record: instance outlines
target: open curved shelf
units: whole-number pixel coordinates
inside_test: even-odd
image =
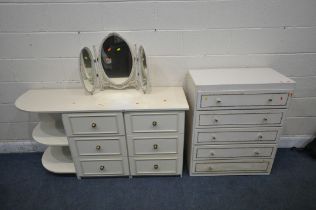
[[[39,122],[37,126],[34,129],[32,134],[33,138],[33,139],[42,144],[56,146],[66,146],[68,145],[68,141],[63,127],[61,123],[58,123],[54,121],[52,122]]]
[[[51,172],[56,173],[62,174],[69,173],[76,173],[75,167],[71,155],[70,151],[68,146],[62,147],[64,146],[49,146],[44,153],[42,157],[42,164],[44,168]]]

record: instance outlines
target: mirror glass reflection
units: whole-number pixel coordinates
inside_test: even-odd
[[[130,76],[132,69],[133,61],[131,51],[127,43],[120,37],[116,35],[110,35],[110,36],[106,38],[102,44],[101,51],[101,60],[102,66],[106,75],[110,78],[127,78]]]

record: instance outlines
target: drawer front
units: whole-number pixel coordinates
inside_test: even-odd
[[[170,154],[176,154],[178,153],[180,148],[179,141],[179,136],[170,136],[162,137],[164,136],[160,137],[128,137],[128,143],[129,155],[149,155]],[[182,137],[183,139],[183,135],[182,133]]]
[[[268,141],[275,142],[277,138],[278,134],[278,130],[264,131],[260,130],[256,131],[252,130],[252,131],[243,130],[225,131],[220,132],[216,131],[212,132],[207,132],[199,130],[197,130],[197,132],[195,140],[196,143],[221,143],[228,142],[226,143],[239,142],[263,142]]]
[[[152,132],[150,133],[172,132],[178,132],[183,133],[184,127],[184,112],[157,113],[144,113],[138,112],[136,113],[129,113],[125,114],[126,124],[126,130],[128,134],[135,133],[145,133]]]
[[[219,95],[201,94],[200,97],[200,108],[217,107],[221,107],[244,106],[286,106],[288,98],[288,94],[286,93],[276,93],[274,94],[225,94]]]
[[[71,138],[70,141],[73,141],[74,144],[79,156],[103,155],[125,155],[127,154],[126,149],[125,137],[123,136],[113,136],[115,137],[89,138]],[[69,145],[73,145],[72,143]]]
[[[179,171],[178,173],[178,160],[177,158],[163,159],[145,159],[130,158],[131,167],[131,171],[132,175],[160,175],[162,174],[169,175],[180,173]]]
[[[107,176],[123,175],[127,175],[129,174],[128,169],[128,163],[127,158],[122,158],[124,159],[101,160],[82,160],[80,161],[81,171],[83,176]]]
[[[198,117],[199,126],[213,126],[232,125],[274,125],[281,124],[283,116],[283,113],[238,113],[234,114],[200,114]]]
[[[276,146],[275,144],[273,145],[241,145],[243,146],[237,145],[233,145],[221,146],[217,145],[213,146],[201,146],[195,147],[195,156],[193,156],[197,159],[208,158],[206,159],[227,158],[251,158],[255,157],[268,158],[273,158],[275,154],[276,150]]]
[[[194,172],[197,173],[219,174],[217,175],[233,174],[256,173],[268,173],[270,172],[273,161],[272,159],[266,159],[261,160],[255,160],[233,161],[229,161],[231,160],[224,161],[220,161],[198,162],[194,162]]]
[[[98,113],[98,114],[63,114],[63,120],[67,135],[69,136],[76,135],[98,135],[102,134],[103,135],[124,135],[124,129],[123,118],[122,113],[113,113],[103,114]]]

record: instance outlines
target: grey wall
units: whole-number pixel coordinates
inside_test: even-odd
[[[143,44],[149,56],[149,64],[152,71],[153,86],[181,86],[186,72],[191,68],[234,67],[271,67],[297,81],[297,88],[284,131],[284,136],[313,135],[316,129],[316,0],[234,0],[186,1],[146,1],[58,0],[0,0],[0,141],[5,142],[31,139],[31,132],[38,119],[36,115],[19,111],[14,106],[15,99],[29,88],[47,88],[80,87],[77,60],[80,49],[85,46],[99,45],[101,40],[111,31],[119,31],[129,42]]]

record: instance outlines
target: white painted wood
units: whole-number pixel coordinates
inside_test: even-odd
[[[179,154],[179,157],[183,152],[183,134],[179,135],[171,135],[169,134],[165,135],[157,134],[159,135],[155,136],[152,134],[146,136],[146,134],[142,136],[138,135],[139,136],[128,136],[127,141],[128,145],[129,153],[130,156],[141,155],[154,155],[175,154]]]
[[[62,115],[65,128],[67,136],[98,135],[124,135],[124,130],[123,117],[122,113],[116,112],[105,113],[91,113],[69,114],[64,114]]]
[[[277,146],[276,144],[255,144],[257,145],[249,144],[244,144],[242,145],[210,145],[196,146],[194,150],[194,154],[193,158],[197,160],[200,159],[215,159],[236,158],[274,158],[276,152]]]
[[[107,159],[103,158],[105,159],[88,159],[80,160],[81,170],[83,170],[79,173],[83,176],[120,176],[129,175],[128,164],[127,158],[117,158]]]
[[[69,147],[78,178],[88,176],[116,176],[129,175],[131,168],[135,167],[129,164],[128,158],[134,158],[133,155],[143,158],[139,170],[141,171],[148,166],[148,161],[158,160],[161,166],[157,173],[152,171],[148,174],[153,175],[182,175],[184,128],[184,110],[188,109],[188,105],[183,91],[181,87],[165,88],[160,88],[156,88],[150,94],[142,95],[137,91],[129,89],[123,90],[112,90],[101,92],[94,100],[98,99],[98,102],[94,101],[90,104],[93,98],[89,97],[78,90],[68,90],[64,89],[56,90],[31,90],[29,96],[22,96],[22,100],[17,101],[19,108],[24,107],[28,112],[30,107],[35,112],[46,112],[50,114],[40,114],[40,124],[51,125],[55,125],[55,120],[60,120],[60,115],[62,115],[63,124],[69,141]],[[59,98],[54,98],[51,102],[55,100],[55,104],[62,103],[69,98],[76,99],[71,93],[78,93],[77,97],[81,95],[83,100],[76,102],[72,102],[70,106],[64,104],[59,107],[66,106],[62,109],[58,109],[48,102],[44,105],[38,106],[31,100],[40,101],[49,100],[50,97],[61,97]],[[91,109],[97,102],[99,106],[101,102],[106,101],[109,106],[95,110]],[[134,145],[127,145],[126,134],[131,134],[135,133],[130,142]],[[134,101],[136,105],[143,104],[142,108],[137,110],[137,112],[133,111]],[[35,137],[38,138],[39,128],[35,129]],[[134,175],[139,175],[144,174],[144,172],[136,173]],[[124,105],[119,108],[117,106],[119,103]],[[111,107],[116,109],[116,113],[111,110]],[[57,146],[59,142],[53,140]],[[131,119],[136,116],[136,121]],[[23,103],[29,103],[28,107]],[[49,104],[51,107],[43,107]],[[151,127],[146,126],[150,122]],[[152,120],[156,120],[154,125]],[[50,137],[54,138],[56,136],[52,135]],[[56,148],[61,150],[61,147]]]
[[[281,74],[270,68],[231,68],[229,69],[213,69],[191,70],[189,71],[195,85],[199,87],[203,87],[208,88],[208,91],[217,90],[216,88],[220,87],[225,90],[234,90],[251,88],[251,90],[257,89],[270,90],[276,89],[293,90],[295,82]]]
[[[68,147],[54,146],[49,146],[44,153],[42,159],[42,163],[45,169],[46,169],[51,172],[56,173],[76,173],[73,161]]]
[[[184,139],[184,111],[179,111],[159,112],[126,112],[124,116],[127,137],[128,151],[131,175],[181,175],[182,173]]]
[[[56,146],[66,146],[68,145],[68,141],[65,132],[64,128],[61,122],[60,123],[56,122],[49,122],[51,123],[43,122],[39,122],[37,126],[34,129],[32,135],[33,139],[38,142],[42,144]]]
[[[171,110],[187,110],[188,107],[182,87],[153,87],[151,94],[144,94],[141,92],[134,89],[120,90],[106,90],[96,93],[93,95],[86,95],[82,89],[56,89],[34,90],[30,90],[17,99],[15,104],[17,108],[25,111],[36,112],[84,112],[119,111],[125,110],[132,111]],[[40,97],[41,101],[37,101]]]
[[[184,131],[184,112],[152,112],[148,113],[144,112],[134,112],[125,114],[126,130],[127,134],[140,133],[149,133],[147,132],[154,133],[178,133],[176,132],[183,133]]]
[[[182,174],[182,163],[175,157],[171,157],[165,156],[162,158],[157,158],[157,159],[145,157],[130,158],[131,174],[132,175],[177,175]]]
[[[188,158],[188,163],[190,174],[195,176],[232,175],[254,175],[269,174],[271,170],[277,148],[277,144],[283,124],[286,118],[286,112],[293,94],[293,90],[295,85],[294,81],[268,68],[255,68],[235,69],[221,69],[195,70],[189,71],[185,85],[185,90],[193,111],[189,112],[192,121],[188,125],[189,132],[188,139],[189,143],[187,144]],[[274,105],[268,105],[267,103],[276,101]]]
[[[243,160],[219,160],[209,161],[211,160],[203,161],[194,161],[194,170],[191,175],[196,175],[200,174],[205,176],[220,175],[251,175],[255,174],[259,175],[264,174],[268,175],[270,172],[273,161],[274,160],[268,159],[245,159]]]
[[[239,144],[246,143],[275,143],[279,136],[280,132],[280,128],[271,128],[226,128],[204,129],[195,129],[195,133],[194,142],[196,144],[230,144],[235,143]]]
[[[277,94],[279,93],[271,94],[250,94],[246,95],[236,94],[235,95],[231,94],[214,95],[209,94],[201,93],[200,98],[200,108],[224,107],[243,106],[247,107],[252,106],[285,106],[287,102],[288,94],[289,93]]]
[[[108,155],[114,156],[115,155],[120,155],[127,156],[127,153],[125,136],[113,136],[111,137],[87,137],[73,138],[69,138],[69,141],[72,141],[76,149],[79,156],[83,157],[85,156]]]
[[[219,127],[223,126],[224,127],[229,127],[233,126],[234,127],[245,126],[249,127],[260,126],[281,126],[285,118],[285,110],[278,110],[272,109],[270,110],[246,110],[242,111],[238,110],[216,111],[200,111],[196,112],[196,123],[197,121],[196,127],[199,128],[216,126]]]

